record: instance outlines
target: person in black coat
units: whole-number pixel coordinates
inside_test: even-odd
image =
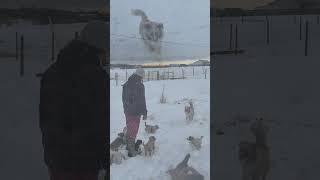
[[[109,115],[107,88],[109,84],[109,80],[108,75],[101,65],[106,56],[107,42],[94,41],[97,31],[107,33],[107,25],[103,22],[93,22],[87,24],[81,34],[79,40],[73,40],[69,43],[60,51],[56,62],[50,66],[42,76],[40,89],[39,124],[42,134],[42,142],[44,150],[44,159],[49,171],[51,180],[62,179],[66,179],[70,180],[77,179],[97,180],[99,171],[106,169],[108,148],[107,150],[108,135],[107,128],[108,124],[107,119]]]
[[[134,74],[129,77],[127,82],[123,85],[122,98],[124,112],[126,117],[127,137],[127,142],[128,156],[131,157],[138,155],[134,147],[135,141],[139,128],[140,120],[141,116],[143,116],[143,120],[146,120],[147,116],[147,112],[145,94],[145,88],[142,81],[145,73],[143,69],[142,68],[138,68]]]

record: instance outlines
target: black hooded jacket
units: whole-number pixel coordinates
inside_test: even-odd
[[[145,94],[145,88],[142,82],[142,78],[135,74],[134,74],[129,77],[129,78],[127,82],[123,85],[122,98],[124,113],[130,115],[138,116],[143,115],[147,115],[146,103]]]
[[[107,87],[109,84],[109,79],[106,72],[99,66],[98,51],[94,48],[80,41],[74,40],[63,49],[59,53],[57,61],[47,69],[41,80],[40,95],[40,106],[39,104],[40,116],[39,124],[42,132],[42,141],[44,149],[44,156],[45,162],[49,168],[53,169],[69,171],[81,171],[105,169],[107,161],[107,149],[108,135],[107,131],[109,112],[107,105],[109,101],[107,94]]]

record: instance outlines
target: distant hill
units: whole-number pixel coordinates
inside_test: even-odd
[[[199,60],[195,62],[189,65],[193,66],[210,66],[210,61],[206,60]]]

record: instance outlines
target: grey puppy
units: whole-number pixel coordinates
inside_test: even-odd
[[[157,125],[152,126],[154,125],[147,125],[145,121],[145,130],[147,133],[154,134],[156,131],[157,130],[159,129],[159,126]]]
[[[189,136],[187,139],[189,142],[195,149],[200,150],[201,149],[203,136],[199,137],[201,138],[196,138],[192,136]]]
[[[145,144],[143,143],[144,148],[145,156],[152,156],[154,154],[155,150],[155,144],[156,138],[154,136],[150,136],[148,142]]]
[[[118,137],[110,144],[110,149],[114,151],[117,151],[122,145],[126,145],[126,137],[124,133],[122,132],[123,133],[118,133]]]

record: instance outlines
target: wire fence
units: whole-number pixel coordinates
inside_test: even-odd
[[[184,79],[210,79],[210,66],[194,66],[190,67],[177,67],[155,68],[145,68],[145,76],[143,80],[146,82],[149,81],[171,80]],[[127,69],[113,68],[115,69],[110,69],[110,80],[117,85],[119,85],[127,81],[130,76],[135,72],[135,69]]]

